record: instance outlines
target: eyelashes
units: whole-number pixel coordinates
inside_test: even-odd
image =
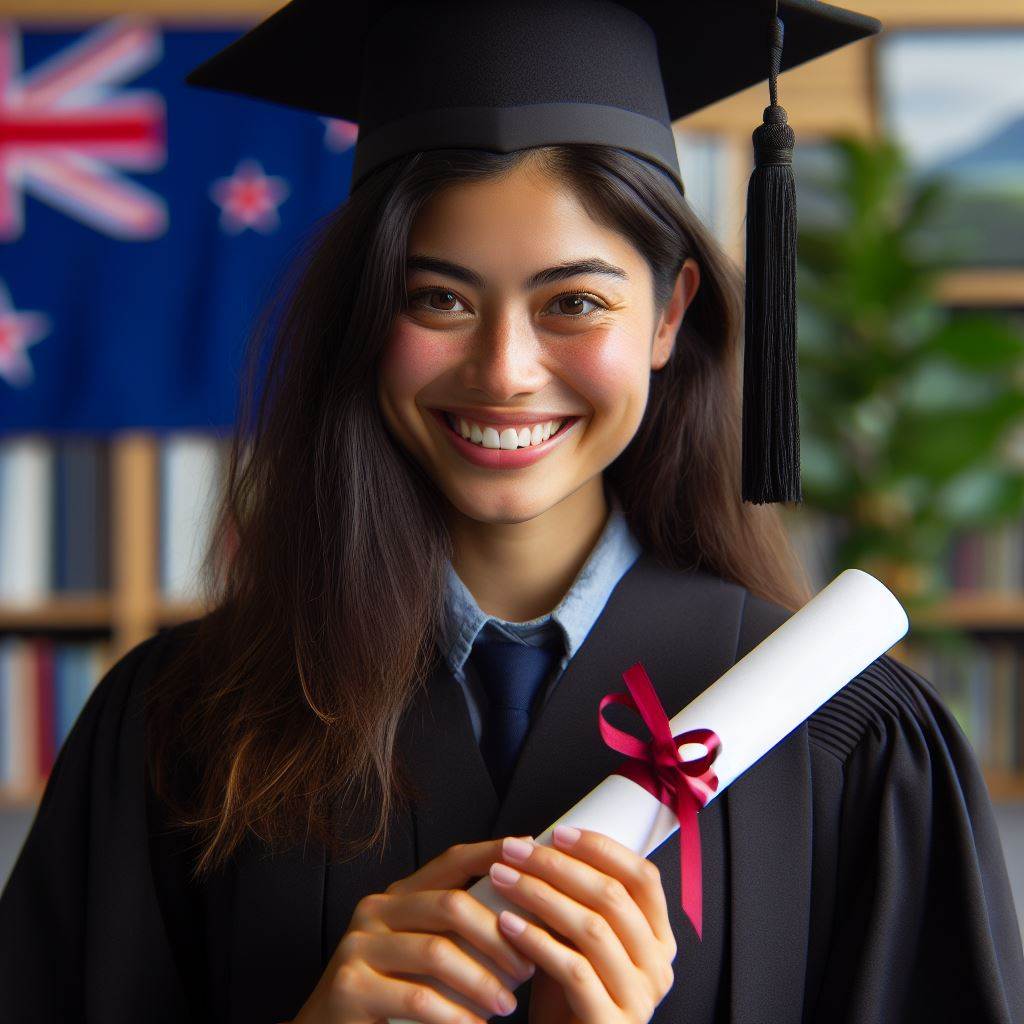
[[[567,319],[584,320],[593,315],[608,308],[594,296],[588,293],[575,291],[567,291],[553,297],[547,308],[566,298],[577,298],[592,304],[595,308],[585,314],[574,314],[560,313],[554,314]],[[408,296],[407,302],[410,307],[416,307],[417,300],[437,294],[451,297],[457,302],[463,302],[451,289],[440,287],[428,287],[416,291]],[[431,313],[443,316],[457,316],[461,310],[449,310],[439,309],[429,306],[420,307]]]

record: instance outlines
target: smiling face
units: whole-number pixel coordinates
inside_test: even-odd
[[[651,371],[667,362],[686,306],[700,278],[694,259],[686,260],[664,314],[656,316],[650,270],[642,255],[625,236],[591,218],[574,193],[527,159],[505,177],[453,185],[433,197],[416,218],[409,237],[406,308],[396,317],[378,368],[378,397],[388,429],[424,468],[454,507],[477,522],[516,523],[544,514],[588,483],[599,485],[601,473],[631,441],[644,415]],[[461,412],[453,429],[442,410]],[[563,424],[545,441],[547,421]]]

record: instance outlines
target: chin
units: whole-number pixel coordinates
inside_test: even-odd
[[[539,493],[536,486],[528,488],[521,485],[508,485],[500,488],[493,481],[484,483],[478,488],[469,488],[449,485],[443,489],[448,501],[463,515],[478,522],[496,524],[513,524],[527,521],[544,513],[561,500],[556,496]]]

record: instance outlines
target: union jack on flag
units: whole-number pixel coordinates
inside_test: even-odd
[[[178,429],[227,427],[234,421],[238,371],[246,337],[295,246],[315,222],[346,199],[357,125],[184,85],[186,73],[246,30],[189,31],[148,18],[122,17],[82,26],[78,31],[0,21],[0,433],[41,430],[109,431],[129,427]]]

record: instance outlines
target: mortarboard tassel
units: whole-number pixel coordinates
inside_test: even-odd
[[[756,165],[749,181],[747,201],[745,336],[743,403],[742,500],[760,503],[801,500],[796,340],[796,255],[797,243],[796,196],[792,160],[795,137],[784,110],[777,102],[777,78],[781,64],[784,25],[778,17],[777,10],[771,24],[770,105],[764,109],[763,122],[752,133]]]

